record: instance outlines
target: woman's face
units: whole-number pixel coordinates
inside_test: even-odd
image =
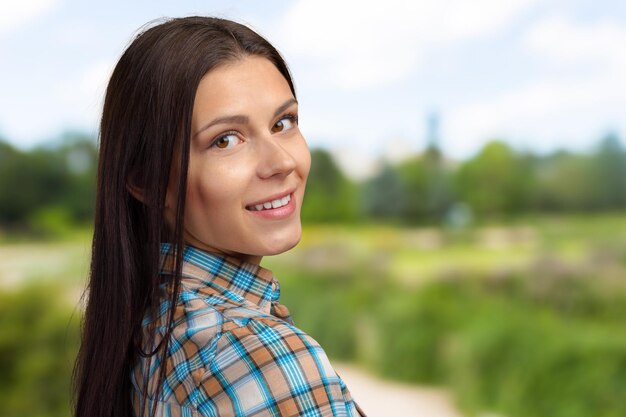
[[[263,256],[281,253],[295,246],[301,238],[300,210],[310,166],[310,152],[297,124],[298,106],[286,80],[269,60],[256,56],[249,56],[209,71],[202,79],[197,90],[194,102],[185,212],[184,217],[184,236],[187,243],[210,251],[232,255],[258,264]],[[173,207],[177,173],[173,172],[168,191],[168,207]]]

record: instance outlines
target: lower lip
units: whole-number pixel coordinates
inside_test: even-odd
[[[295,198],[292,192],[291,196],[289,203],[285,205],[278,208],[264,209],[259,211],[255,210],[248,210],[254,215],[256,215],[266,219],[278,220],[286,218],[290,216],[295,210]]]

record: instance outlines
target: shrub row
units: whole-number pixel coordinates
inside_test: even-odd
[[[60,288],[39,284],[24,288],[17,291],[0,291],[0,416],[64,417],[70,415],[70,379],[79,341],[79,318],[72,315],[72,310],[62,298],[63,293]]]
[[[623,325],[626,320],[626,292],[622,287],[606,288],[609,284],[593,277],[570,277],[546,284],[547,277],[506,277],[493,281],[485,278],[440,280],[410,291],[379,277],[334,275],[329,273],[301,272],[282,278],[283,301],[289,308],[296,324],[317,339],[331,357],[356,362],[381,376],[410,382],[443,385],[452,390],[460,408],[470,415],[489,413],[511,417],[614,417],[626,415],[626,335]]]
[[[547,276],[441,280],[428,283],[411,290],[394,284],[381,275],[372,275],[362,271],[351,274],[300,272],[281,276],[282,302],[289,307],[296,324],[317,339],[332,358],[357,362],[380,376],[416,383],[445,385],[453,391],[460,407],[470,416],[488,412],[511,417],[614,417],[626,415],[626,333],[622,330],[626,317],[626,291],[621,284],[591,277],[568,277],[548,283]],[[68,416],[69,380],[78,342],[78,315],[73,316],[62,296],[64,290],[39,284],[16,292],[0,292],[0,416],[28,415],[37,416]]]

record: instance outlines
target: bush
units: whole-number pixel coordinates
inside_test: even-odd
[[[42,239],[55,239],[62,238],[75,228],[69,210],[66,208],[58,206],[47,206],[32,213],[28,220],[28,226],[32,234]]]
[[[621,332],[593,329],[591,325],[568,323],[551,316],[520,309],[514,306],[488,317],[477,317],[458,338],[447,353],[448,365],[448,385],[453,389],[461,407],[475,414],[486,410],[512,417],[534,416],[567,417],[583,417],[587,416],[616,417],[626,412],[626,398],[623,394],[626,380],[626,338]]]
[[[324,349],[328,355],[340,359],[351,359],[355,357],[357,338],[354,324],[357,320],[357,315],[359,299],[358,292],[354,291],[355,282],[350,278],[328,274],[315,275],[308,273],[299,273],[295,279],[281,279],[281,302],[287,306],[296,326],[302,329],[314,338]]]
[[[555,279],[548,274],[536,276],[509,276],[493,279],[482,277],[433,281],[411,291],[378,277],[378,285],[370,286],[372,277],[355,278],[329,274],[309,275],[298,275],[298,280],[286,282],[283,302],[288,305],[298,325],[315,337],[331,357],[359,362],[379,375],[398,380],[448,386],[453,390],[461,408],[471,415],[489,412],[510,417],[580,417],[587,416],[614,417],[626,415],[626,335],[623,331],[625,293],[617,287],[610,291],[601,291],[608,283],[591,277],[569,276]]]
[[[462,306],[458,302],[460,297],[450,297],[450,290],[454,292],[454,288],[446,286],[430,286],[417,293],[411,293],[401,288],[390,287],[383,293],[378,306],[373,310],[370,322],[373,326],[377,348],[370,350],[370,354],[362,358],[367,367],[384,376],[409,382],[436,384],[443,382],[442,355],[449,338],[453,335],[459,325],[458,318],[462,316]]]
[[[63,295],[60,289],[40,285],[23,288],[16,292],[0,292],[0,376],[0,416],[44,416],[49,417],[69,415],[70,381],[73,364],[79,341],[78,319],[70,320],[72,313],[70,308],[63,303]]]

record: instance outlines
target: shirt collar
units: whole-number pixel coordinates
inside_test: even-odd
[[[272,302],[277,303],[280,296],[280,284],[271,271],[256,264],[243,261],[232,256],[209,252],[187,245],[183,250],[182,280],[187,287],[196,288],[210,286],[237,302],[247,301],[256,305],[269,315]],[[161,248],[161,274],[173,274],[175,270],[175,252],[171,243],[162,243]]]

